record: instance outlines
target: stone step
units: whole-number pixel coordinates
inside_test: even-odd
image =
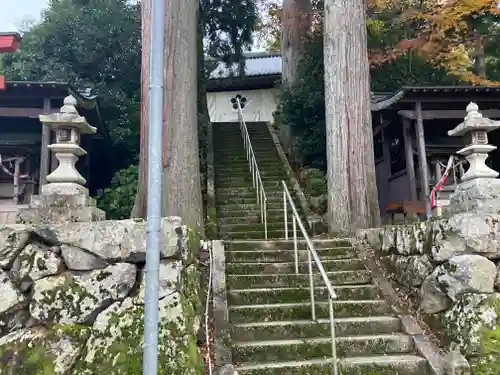
[[[236,211],[217,211],[217,221],[222,224],[237,223],[261,223],[261,213],[258,205],[255,210],[249,211],[242,210]],[[277,209],[269,210],[266,211],[268,222],[274,221],[276,222],[278,221],[284,223],[284,213],[282,209],[275,210]],[[303,223],[305,223],[305,217],[299,213]],[[290,210],[288,216],[288,221],[290,221],[291,215]]]
[[[251,172],[249,166],[240,166],[240,172],[235,168],[231,168],[233,173],[232,175],[228,175],[223,169],[227,169],[222,166],[218,169],[215,169],[215,181],[239,180],[248,179],[249,176],[251,182]],[[273,179],[281,181],[282,180],[288,181],[288,176],[287,178],[286,171],[282,167],[270,169],[259,169],[260,174],[263,181],[268,180],[273,180]],[[223,174],[219,173],[223,171]]]
[[[241,251],[246,250],[253,251],[258,249],[267,250],[293,250],[294,242],[291,240],[282,240],[278,241],[234,241],[226,242],[227,249]],[[341,251],[347,254],[353,254],[351,249],[347,252],[345,248],[350,248],[352,247],[351,239],[347,238],[336,238],[338,239],[318,240],[312,240],[316,250],[323,249],[341,248]],[[305,240],[299,241],[299,246],[305,249]],[[357,257],[354,253],[353,257]]]
[[[266,239],[264,231],[248,231],[240,232],[235,232],[219,233],[221,240],[242,240],[246,239],[259,240],[264,240]],[[273,231],[268,231],[267,235],[267,239],[282,239],[286,236],[283,230],[275,230]],[[297,236],[300,237],[302,236]]]
[[[253,188],[252,176],[249,174],[246,179],[227,178],[217,179],[215,181],[215,185],[217,189],[224,188],[233,188],[244,187]],[[274,179],[266,178],[262,178],[261,180],[264,187],[264,191],[267,193],[268,191],[275,190],[283,191],[282,184],[282,180],[289,181],[283,176],[279,178]],[[291,185],[288,181],[287,185],[290,192],[294,191]]]
[[[265,341],[233,342],[233,361],[240,364],[280,361],[303,360],[316,359],[332,356],[332,348],[331,337],[324,338],[296,339]],[[384,334],[380,335],[371,335],[340,337],[336,338],[336,348],[338,357],[343,357],[367,355],[405,354],[410,353],[414,350],[414,346],[412,338],[405,334]]]
[[[237,223],[227,224],[219,223],[219,232],[222,234],[233,232],[244,232],[248,231],[250,232],[257,231],[264,231],[265,224],[261,223]],[[269,231],[284,230],[284,223],[281,219],[271,223],[268,219],[267,224],[267,230]],[[292,230],[292,223],[288,223],[289,230]]]
[[[242,263],[230,263],[226,264],[226,270],[227,274],[291,274],[295,272],[295,262],[246,262]],[[341,271],[364,270],[365,268],[363,262],[359,259],[354,258],[350,259],[340,259],[328,260],[322,259],[322,264],[326,272],[333,271]],[[299,272],[304,274],[308,272],[308,262],[299,262],[298,264]],[[314,262],[312,267],[315,267]]]
[[[244,150],[235,149],[226,149],[222,150],[216,150],[214,153],[214,162],[223,161],[228,161],[248,163],[247,154]],[[260,145],[262,146],[254,147],[253,151],[257,161],[262,160],[275,160],[281,162],[281,160],[276,150],[273,145]]]
[[[248,289],[232,289],[228,291],[228,303],[231,305],[250,305],[255,304],[278,303],[306,302],[310,301],[310,289],[305,287],[299,288],[289,287],[275,288],[277,287],[261,288],[253,288],[252,286]],[[374,299],[378,298],[378,291],[375,285],[367,284],[363,285],[334,285],[333,287],[337,296],[336,300],[361,300]],[[329,294],[326,287],[317,287],[314,289],[316,301],[328,301]]]
[[[294,320],[311,319],[311,303],[296,303],[283,303],[256,305],[251,305],[229,306],[229,314],[231,323],[239,323],[265,321],[285,321]],[[384,300],[353,300],[351,301],[333,301],[334,314],[336,318],[351,317],[382,316],[391,314],[391,310]],[[317,318],[328,318],[329,314],[328,302],[315,302]]]
[[[254,249],[253,251],[243,250],[235,250],[229,247],[226,253],[226,262],[233,262],[295,262],[295,254],[294,250],[281,250],[271,249],[267,250],[263,249]],[[351,247],[338,247],[334,248],[314,248],[322,261],[329,259],[339,259],[354,258],[356,255],[356,251]],[[305,250],[305,245],[297,251],[298,260],[301,261],[307,262],[309,250]]]
[[[228,194],[227,193],[221,194],[217,194],[217,191],[215,194],[215,201],[217,206],[226,205],[245,204],[260,204],[260,198],[258,203],[257,202],[257,194],[252,194],[238,195],[238,193]],[[270,193],[266,192],[266,207],[270,209],[283,208],[283,198],[280,194]],[[294,206],[297,208],[297,205]]]
[[[286,339],[321,337],[330,335],[330,323],[329,319],[322,319],[317,322],[309,320],[260,322],[244,323],[234,324],[231,331],[233,340],[238,341],[249,341],[275,339],[275,340]],[[395,317],[375,316],[376,317],[335,318],[335,332],[337,337],[352,335],[397,333],[401,331],[401,323],[399,318]]]
[[[238,187],[222,187],[220,188],[216,186],[215,192],[217,197],[222,197],[233,196],[235,195],[239,197],[246,197],[244,198],[253,197],[257,196],[256,190],[252,187],[248,186]],[[283,199],[283,190],[277,187],[273,190],[265,189],[265,194],[267,198],[278,198]],[[290,192],[291,195],[294,196],[292,192]]]
[[[405,354],[407,355],[373,356],[367,356],[353,357],[340,359],[338,363],[339,375],[430,375],[431,373],[426,360],[420,356]],[[329,358],[304,361],[272,362],[267,363],[253,364],[235,367],[239,375],[332,375],[332,364],[333,360]]]
[[[224,196],[221,196],[216,193],[216,202],[218,210],[226,209],[228,211],[233,211],[238,209],[245,210],[244,206],[253,206],[258,205],[256,195],[255,193],[253,197]],[[267,196],[267,203],[266,207],[269,209],[283,209],[283,198],[277,195]],[[297,209],[299,207],[296,203]]]
[[[262,154],[269,154],[278,157],[277,151],[272,141],[270,140],[259,139],[254,144],[252,141],[252,148],[255,155]],[[242,155],[246,156],[247,154],[243,144],[228,144],[224,145],[219,145],[214,148],[214,156],[225,154],[233,154]]]
[[[242,165],[237,168],[224,168],[226,167],[215,168],[215,177],[216,181],[219,177],[224,177],[239,178],[241,179],[251,175],[248,165]],[[284,171],[282,166],[278,167],[274,167],[271,169],[261,169],[259,165],[259,170],[262,178],[266,177],[271,176],[281,175]]]
[[[248,165],[242,162],[241,163],[231,162],[226,162],[222,164],[215,164],[214,166],[216,175],[222,175],[220,174],[228,175],[228,173],[233,173],[236,175],[238,172],[243,173],[250,173],[250,169]],[[267,161],[261,162],[257,161],[259,171],[263,176],[267,172],[283,172],[284,170],[283,164],[278,160],[274,161]]]
[[[245,173],[250,173],[250,169],[248,164],[242,163],[237,163],[230,162],[222,164],[215,164],[214,166],[216,175],[222,175],[220,174],[228,175],[229,172],[235,175]],[[280,172],[284,171],[284,165],[279,161],[267,161],[265,162],[258,163],[259,172],[263,175],[273,173]]]
[[[266,288],[273,287],[288,287],[290,286],[306,288],[310,286],[309,274],[293,274],[260,274],[256,275],[238,274],[231,274],[226,276],[227,280],[228,289]],[[327,272],[330,282],[337,285],[354,285],[369,284],[372,280],[369,271],[365,270],[355,270],[351,271],[333,271]],[[325,285],[323,279],[318,272],[313,275],[314,286],[320,286]]]
[[[256,197],[254,202],[251,202],[251,198],[242,198],[238,201],[241,201],[244,203],[236,203],[232,202],[239,199],[236,198],[229,199],[218,201],[219,204],[217,208],[217,212],[231,212],[238,211],[236,212],[245,211],[253,211],[258,210],[260,213],[260,205],[256,201]],[[268,212],[273,212],[279,210],[283,211],[283,200],[267,200],[267,208]],[[288,204],[288,212],[292,212],[291,208]]]
[[[217,213],[217,221],[219,225],[224,225],[245,224],[243,223],[252,224],[261,224],[262,222],[260,211],[255,211],[255,213],[250,213],[242,211],[233,212],[233,216],[224,216],[220,217]],[[283,222],[283,213],[281,217],[277,216],[271,216],[268,211],[267,219],[268,217],[268,222]]]
[[[240,157],[236,155],[230,154],[225,155],[219,155],[214,158],[214,165],[216,170],[220,167],[224,168],[227,167],[235,167],[246,166],[249,170],[249,163],[245,157]],[[263,155],[256,155],[256,159],[259,170],[262,169],[260,165],[280,165],[283,169],[283,164],[281,160],[277,156],[271,155],[261,154]]]

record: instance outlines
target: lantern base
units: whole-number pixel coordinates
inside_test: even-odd
[[[449,209],[451,213],[469,212],[472,211],[486,213],[493,213],[497,214],[500,210],[500,179],[492,178],[478,178],[468,181],[462,182],[456,187],[455,192],[451,195]]]
[[[15,221],[19,223],[36,225],[41,224],[57,223],[98,221],[105,220],[105,212],[97,207],[95,199],[91,198],[87,188],[75,183],[51,183],[42,186],[40,195],[31,197],[31,201],[28,208],[20,210]]]

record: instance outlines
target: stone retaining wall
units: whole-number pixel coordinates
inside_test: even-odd
[[[82,223],[71,223],[42,226],[11,225],[0,228],[0,373],[5,375],[44,374],[76,375],[89,374],[135,375],[142,372],[142,363],[144,311],[144,270],[146,243],[146,223],[142,221],[125,220]],[[179,218],[163,218],[162,225],[163,245],[161,253],[160,278],[160,303],[159,369],[161,373],[176,374],[203,374],[203,364],[197,347],[196,338],[201,316],[200,295],[200,275],[197,258],[200,247],[200,239],[184,226]]]
[[[494,334],[500,335],[499,325],[500,319],[500,215],[468,212],[455,214],[450,218],[399,226],[393,226],[367,230],[358,232],[357,238],[372,247],[382,262],[386,264],[391,271],[395,282],[407,289],[410,294],[415,296],[421,310],[429,320],[436,324],[452,350],[458,349],[470,357],[484,352],[485,337]]]

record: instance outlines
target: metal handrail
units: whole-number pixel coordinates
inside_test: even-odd
[[[246,124],[244,120],[240,99],[236,98],[237,109],[238,113],[238,118],[243,139],[247,158],[252,176],[252,180],[253,186],[256,190],[257,198],[257,203],[260,205],[261,221],[264,225],[265,240],[268,238],[267,223],[267,196],[265,192],[260,173],[255,156]]]
[[[298,256],[297,223],[305,240],[308,250],[308,264],[310,292],[312,320],[317,321],[316,316],[314,287],[314,280],[312,266],[312,259],[313,259],[319,271],[326,286],[329,296],[328,300],[329,304],[329,315],[331,331],[332,345],[333,371],[333,375],[337,375],[338,373],[336,349],[335,320],[333,306],[333,300],[337,298],[336,293],[331,283],[319,257],[310,238],[298,213],[285,182],[281,180],[283,188],[283,203],[284,213],[285,235],[285,239],[289,240],[288,229],[288,203],[292,209],[293,240],[294,246],[295,274],[299,275]]]

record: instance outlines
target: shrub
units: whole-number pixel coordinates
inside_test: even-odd
[[[105,211],[108,219],[117,220],[130,218],[130,216],[134,203],[137,191],[138,181],[138,165],[131,165],[126,168],[119,170],[114,176],[109,187],[105,189],[103,197],[99,199],[98,206]]]

